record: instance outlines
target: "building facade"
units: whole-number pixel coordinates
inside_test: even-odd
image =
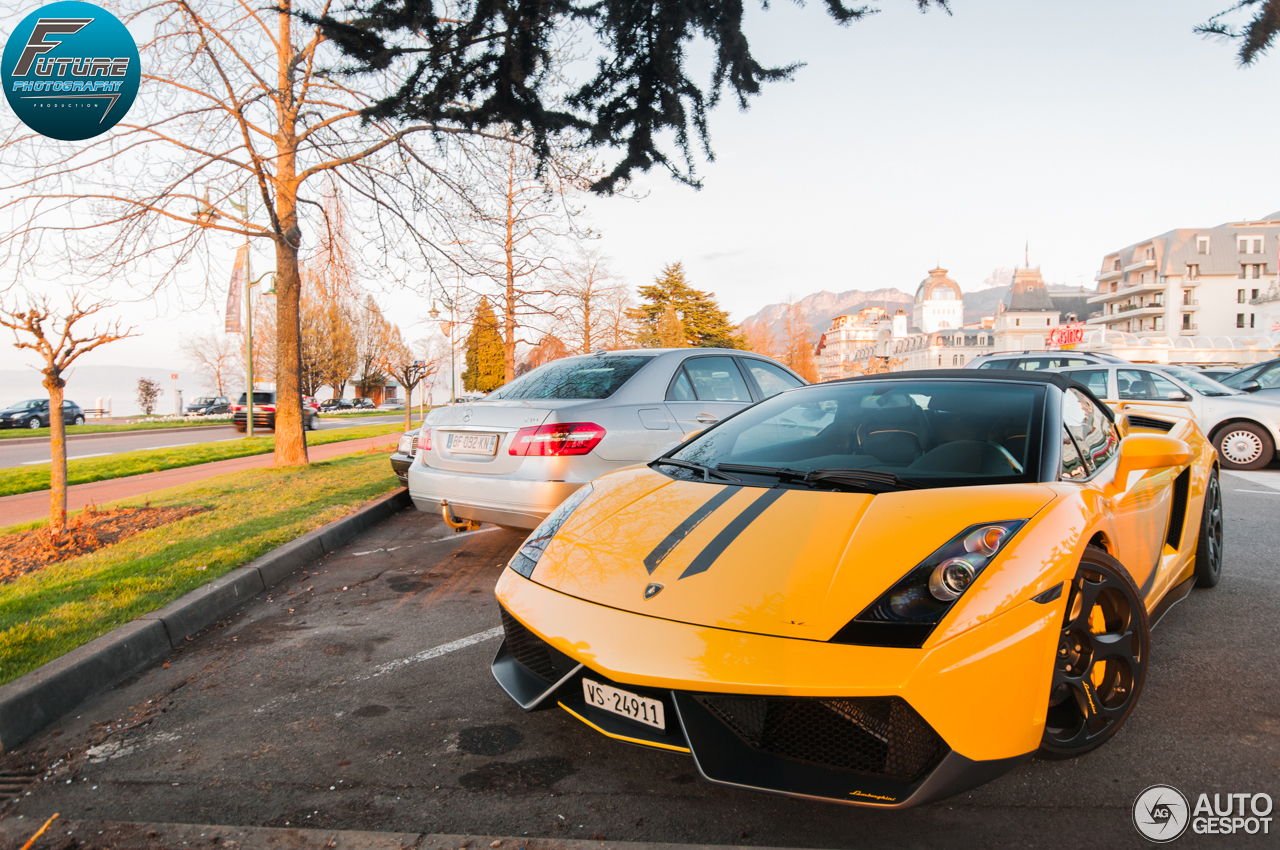
[[[964,326],[964,304],[960,286],[946,274],[946,269],[938,267],[930,270],[928,277],[921,282],[915,295],[911,320],[912,330],[925,333],[958,328]]]
[[[816,357],[820,381],[827,381],[845,377],[846,365],[855,351],[875,342],[881,330],[887,325],[891,327],[891,320],[884,308],[871,307],[862,310],[858,313],[841,315],[834,318],[830,326],[821,336],[816,349]]]
[[[1264,323],[1264,294],[1277,284],[1277,256],[1280,251],[1280,211],[1259,220],[1230,222],[1212,228],[1173,230],[1106,255],[1096,276],[1097,292],[1089,301],[1101,308],[1102,314],[1087,320],[1090,325],[1102,330],[1132,334],[1140,338],[1246,335],[1252,332],[1268,332],[1269,325]]]
[[[1010,288],[999,305],[993,324],[995,351],[1005,352],[1036,351],[1045,349],[1052,329],[1059,324],[1060,310],[1048,293],[1039,267],[1016,269]]]

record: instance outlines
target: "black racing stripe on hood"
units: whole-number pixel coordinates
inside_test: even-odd
[[[743,488],[724,486],[718,493],[697,509],[666,536],[644,559],[644,564],[649,574],[653,573],[670,552],[707,517]]]
[[[709,569],[712,565],[737,537],[769,507],[785,494],[783,489],[769,489],[747,507],[724,528],[698,555],[679,577],[681,579],[704,572]]]

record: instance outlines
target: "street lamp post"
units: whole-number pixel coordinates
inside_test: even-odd
[[[246,433],[249,438],[253,437],[253,386],[254,388],[252,354],[253,350],[252,331],[252,305],[251,294],[253,287],[257,285],[267,276],[275,276],[277,272],[267,272],[246,284],[245,288],[246,334],[246,379],[247,383],[246,398]],[[262,294],[266,295],[275,295],[273,279],[271,288]]]

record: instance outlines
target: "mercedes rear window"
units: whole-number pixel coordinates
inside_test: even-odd
[[[542,399],[593,400],[606,399],[615,393],[652,358],[647,356],[623,355],[605,355],[556,361],[546,364],[534,370],[489,394],[486,400],[538,400]]]

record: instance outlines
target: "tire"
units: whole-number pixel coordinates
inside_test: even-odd
[[[1144,684],[1149,643],[1148,617],[1137,588],[1121,564],[1101,549],[1089,545],[1071,584],[1053,675],[1044,733],[1038,757],[1059,760],[1083,755],[1109,741],[1133,712]]]
[[[25,424],[28,428],[33,430],[42,427],[39,417],[33,417]]]
[[[85,419],[83,415],[75,415],[74,419],[72,424],[78,426],[85,424]]]
[[[306,430],[313,431],[317,430],[318,426],[318,417],[313,414],[306,419]]]
[[[1261,469],[1269,465],[1274,457],[1274,442],[1266,429],[1252,422],[1236,422],[1223,427],[1215,433],[1213,441],[1223,467],[1228,469],[1251,470]]]
[[[235,430],[240,433],[245,433],[248,427],[244,425],[233,425]]]
[[[1211,473],[1206,489],[1195,556],[1195,586],[1206,588],[1214,587],[1220,581],[1223,556],[1223,507],[1218,473],[1215,468]]]

